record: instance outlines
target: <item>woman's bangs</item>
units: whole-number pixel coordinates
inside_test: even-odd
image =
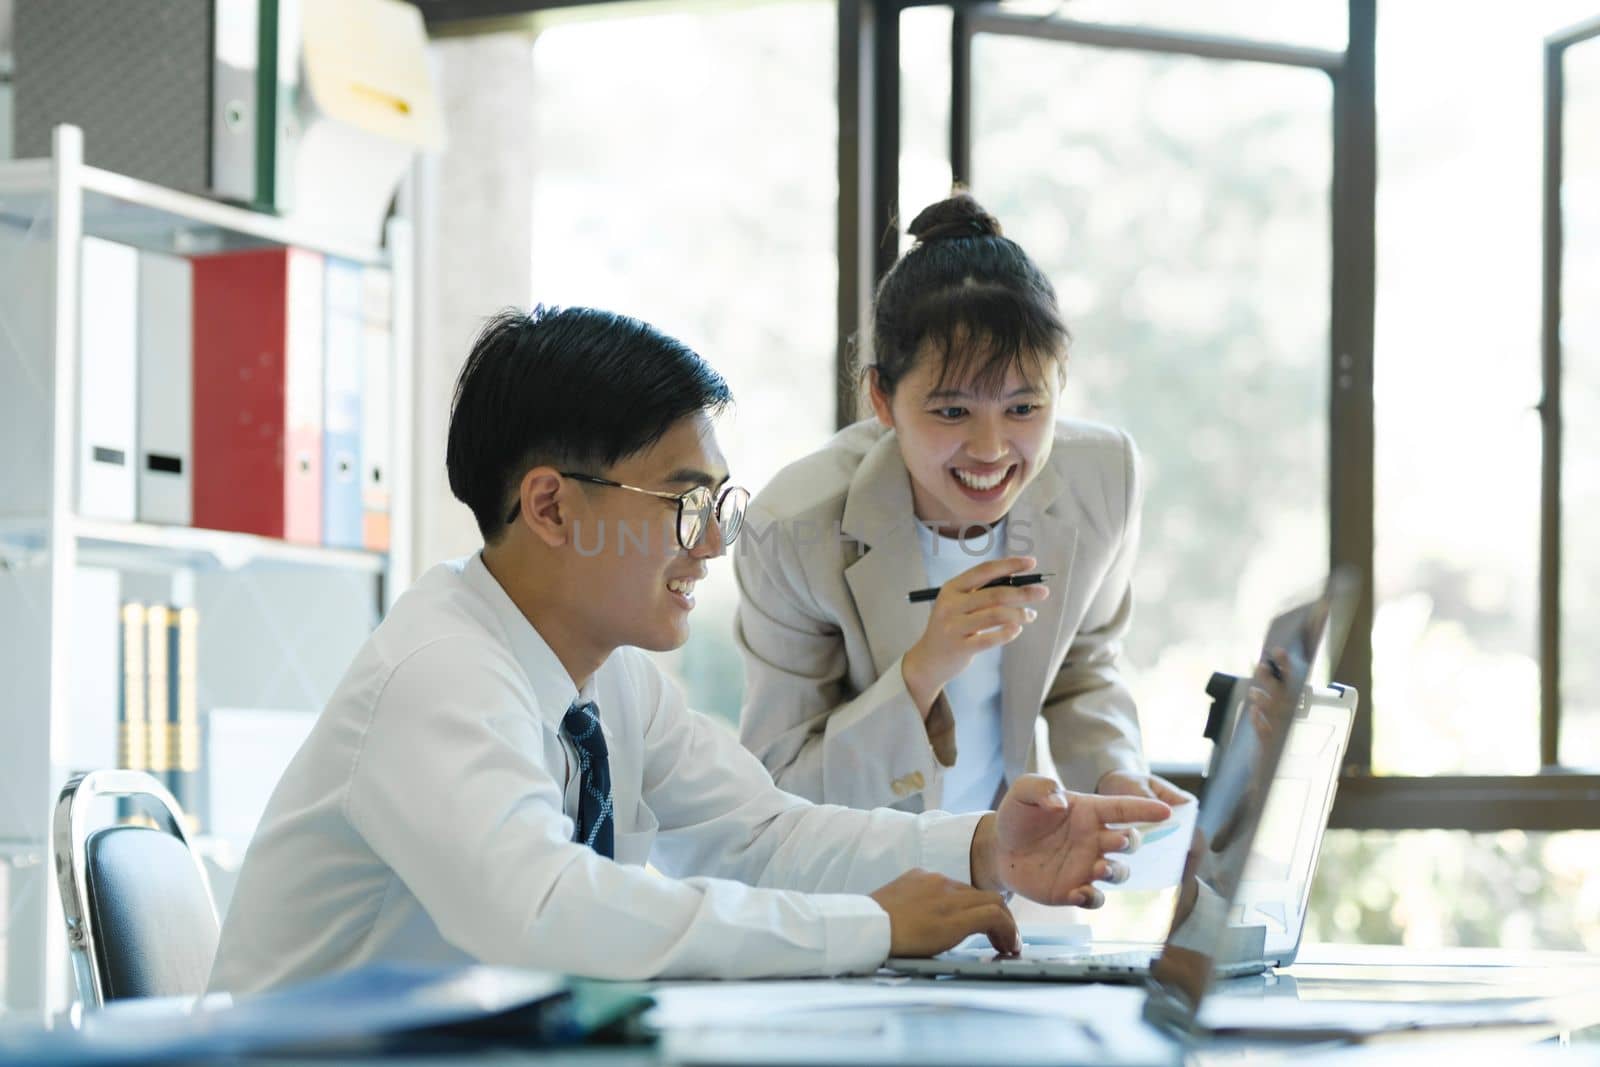
[[[953,299],[946,295],[941,315],[928,322],[922,345],[923,351],[939,362],[935,390],[956,389],[991,399],[1000,397],[1014,372],[1032,387],[1048,392],[1048,374],[1065,359],[1065,331],[1058,319],[1046,318],[1005,291],[968,291]]]

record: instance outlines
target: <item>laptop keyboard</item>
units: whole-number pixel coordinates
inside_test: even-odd
[[[1098,966],[1138,969],[1147,969],[1155,958],[1155,953],[1145,949],[1118,952],[1098,953],[1076,957],[1086,963]],[[1059,958],[1073,958],[1071,957],[1055,957]]]
[[[1146,970],[1158,954],[1158,949],[1144,947],[1114,951],[1086,951],[1084,946],[1065,947],[1058,945],[1025,942],[1022,955],[1018,957],[998,957],[992,948],[960,948],[947,953],[941,958],[975,962],[995,963],[1012,967],[1025,967],[1030,963],[1070,963],[1084,967]]]

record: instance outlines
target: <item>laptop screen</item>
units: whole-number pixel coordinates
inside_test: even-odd
[[[1354,690],[1343,686],[1321,687],[1312,685],[1297,713],[1261,816],[1248,864],[1228,917],[1229,925],[1265,927],[1265,963],[1277,966],[1291,964],[1297,954],[1318,857],[1334,799],[1358,700]]]
[[[1207,781],[1180,884],[1171,930],[1159,958],[1153,963],[1147,1014],[1161,1023],[1189,1028],[1220,960],[1265,956],[1263,926],[1230,927],[1228,919],[1243,880],[1267,799],[1326,628],[1332,602],[1340,601],[1340,614],[1353,592],[1354,577],[1341,571],[1331,577],[1322,595],[1273,619],[1250,685],[1236,687],[1235,699],[1244,701],[1228,717],[1234,725]]]

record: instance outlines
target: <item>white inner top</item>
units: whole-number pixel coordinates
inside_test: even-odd
[[[1003,645],[980,653],[944,690],[956,720],[957,763],[945,773],[941,809],[952,812],[988,811],[1004,779],[1001,726]],[[1006,557],[1006,525],[1004,520],[992,528],[964,540],[941,536],[919,522],[919,537],[930,586],[939,586],[982,562]]]

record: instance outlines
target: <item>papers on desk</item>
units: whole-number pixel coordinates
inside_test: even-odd
[[[1145,998],[1142,989],[1121,986],[1001,983],[980,986],[911,981],[900,977],[874,980],[834,981],[801,980],[669,985],[653,990],[655,1006],[646,1016],[646,1023],[663,1030],[735,1025],[781,1027],[831,1009],[862,1008],[884,1011],[909,1008],[956,1007],[995,1012],[1089,1019],[1137,1019]]]
[[[963,1062],[1031,1063],[1036,1055],[1058,1062],[1078,1062],[1066,1053],[1086,1040],[1096,1051],[1083,1061],[1119,1065],[1163,1061],[1173,1046],[1142,1020],[1145,991],[1132,987],[1064,983],[961,983],[879,978],[875,980],[739,982],[665,986],[654,991],[656,1006],[645,1021],[662,1032],[670,1060],[690,1064],[761,1063],[779,1067],[801,1063],[813,1065],[896,1063],[923,1066]],[[1292,983],[1268,981],[1260,996],[1239,988],[1208,996],[1201,1011],[1200,1025],[1216,1036],[1299,1042],[1334,1040],[1369,1041],[1429,1034],[1441,1040],[1506,1036],[1526,1041],[1589,1025],[1596,1016],[1592,987],[1560,996],[1501,996],[1472,1001],[1391,1003],[1377,1000],[1300,1000]],[[932,1042],[920,1031],[934,1014],[959,1022]],[[1058,1027],[1042,1048],[1031,1048],[1032,1035],[1048,1022]]]
[[[1470,1065],[1515,1063],[1515,1067],[1575,1067],[1598,1062],[1592,1052],[1585,1055],[1577,1043],[1567,1046],[1550,1042],[1538,1045],[1528,1044],[1526,1037],[1510,1037],[1501,1041],[1486,1041],[1480,1034],[1471,1037],[1441,1036],[1420,1044],[1416,1039],[1379,1048],[1366,1044],[1342,1047],[1310,1055],[1308,1061],[1320,1067],[1415,1067],[1419,1062]]]
[[[878,1012],[935,1007],[1094,1021],[1106,1028],[1137,1024],[1146,997],[1143,988],[1079,983],[1049,984],[997,983],[958,985],[897,979],[874,982],[770,981],[666,986],[655,991],[656,1006],[645,1018],[651,1026],[664,1030],[730,1026],[814,1032],[823,1018],[854,1026],[837,1008]],[[1359,1036],[1399,1030],[1546,1024],[1559,1017],[1560,1001],[1541,998],[1505,998],[1453,1003],[1393,1003],[1340,1000],[1304,1001],[1293,996],[1233,997],[1210,996],[1201,1010],[1201,1024],[1213,1033],[1294,1037],[1328,1034]]]
[[[1176,1045],[1141,1020],[1144,991],[1127,987],[1002,983],[981,987],[899,979],[827,981],[726,982],[713,985],[667,986],[654,990],[657,1007],[645,1020],[662,1031],[662,1060],[691,1067],[875,1067],[968,1067],[972,1064],[1004,1062],[1008,1067],[1057,1067],[1065,1063],[1092,1063],[1122,1067],[1171,1067],[1177,1062]]]
[[[1560,1001],[1538,998],[1507,998],[1445,1003],[1400,1003],[1346,1000],[1301,1000],[1287,997],[1250,999],[1221,996],[1208,998],[1200,1012],[1200,1024],[1212,1034],[1296,1038],[1363,1038],[1423,1031],[1481,1031],[1551,1028],[1562,1018]]]

